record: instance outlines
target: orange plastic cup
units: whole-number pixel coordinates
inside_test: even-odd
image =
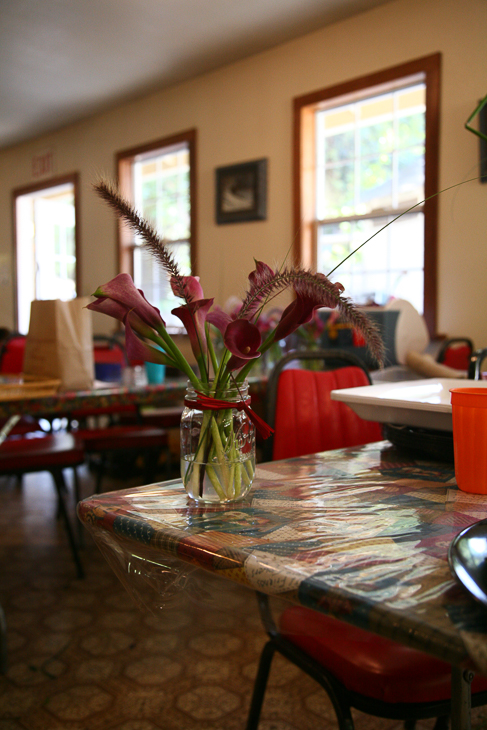
[[[453,429],[455,474],[458,487],[464,491],[479,494],[487,494],[487,388],[462,388],[450,389],[451,396]]]

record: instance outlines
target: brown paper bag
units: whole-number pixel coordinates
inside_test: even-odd
[[[36,300],[31,303],[29,332],[26,339],[24,362],[24,373],[29,374],[57,378],[61,380],[60,390],[80,390],[92,387],[94,378],[93,338],[91,311],[84,308],[92,300],[88,297],[80,297],[69,301],[53,300]]]

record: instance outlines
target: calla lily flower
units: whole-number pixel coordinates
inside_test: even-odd
[[[178,317],[183,324],[188,334],[193,352],[199,364],[207,352],[207,345],[205,329],[205,324],[208,312],[213,303],[213,298],[210,299],[202,299],[190,302],[178,308],[172,310],[172,314]]]
[[[335,307],[339,296],[343,290],[343,286],[338,283],[335,284],[336,296],[325,292],[309,291],[300,291],[295,287],[296,298],[284,311],[280,321],[275,331],[274,340],[277,341],[283,339],[292,333],[302,325],[312,320],[314,315],[315,310],[324,307]]]
[[[227,348],[232,354],[227,365],[228,370],[231,371],[238,369],[244,365],[250,360],[260,357],[259,348],[262,342],[260,333],[257,327],[245,319],[238,319],[233,321],[227,326],[224,336],[224,343]]]
[[[93,296],[100,298],[108,298],[124,306],[127,312],[133,310],[142,321],[157,331],[160,331],[161,326],[165,329],[165,324],[161,317],[159,310],[148,302],[142,291],[136,288],[131,277],[127,274],[122,273],[117,276],[106,284],[98,287]]]
[[[138,334],[144,337],[152,337],[154,330],[141,320],[134,310],[127,311],[126,307],[118,302],[107,297],[100,297],[86,306],[87,309],[110,316],[119,321],[124,323],[126,316],[132,327]]]
[[[144,342],[135,334],[131,326],[129,314],[124,318],[125,330],[125,340],[127,355],[130,360],[138,361],[139,360],[161,364],[172,365],[173,361],[166,356],[163,351]]]
[[[200,276],[183,276],[182,279],[186,302],[188,303],[204,299],[204,295],[203,290],[200,284]],[[176,278],[171,276],[170,282],[173,293],[177,296],[179,295]]]

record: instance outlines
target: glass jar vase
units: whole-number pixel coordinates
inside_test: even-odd
[[[255,470],[255,427],[243,407],[243,401],[248,402],[248,384],[246,380],[238,386],[215,391],[213,383],[208,384],[202,400],[192,386],[188,384],[180,429],[181,473],[182,480],[189,497],[199,502],[224,503],[240,500],[246,496],[252,484]]]

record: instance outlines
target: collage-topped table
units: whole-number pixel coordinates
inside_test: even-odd
[[[30,397],[2,400],[0,395],[0,419],[4,419],[14,415],[29,415],[37,417],[46,416],[63,416],[75,411],[81,411],[87,409],[100,409],[134,405],[142,407],[157,408],[182,404],[187,383],[186,379],[172,379],[157,385],[134,385],[129,387],[115,384],[106,383],[88,390],[59,392],[48,396],[29,398]],[[257,398],[263,397],[266,385],[266,378],[255,377],[249,379],[251,393]]]
[[[178,404],[183,399],[186,385],[185,381],[174,380],[158,385],[124,386],[106,383],[88,390],[59,392],[54,394],[40,397],[0,400],[0,418],[7,418],[12,415],[18,414],[22,415],[26,414],[38,417],[48,415],[56,415],[60,416],[85,409],[109,408],[115,406],[137,405],[142,406],[155,406]]]
[[[482,496],[463,493],[456,486],[453,465],[410,459],[386,442],[259,465],[249,499],[232,505],[203,507],[189,501],[179,480],[94,496],[78,505],[79,516],[129,591],[144,604],[143,593],[149,584],[161,598],[176,585],[167,574],[190,576],[195,568],[244,584],[248,587],[314,609],[444,659],[456,667],[470,668],[487,675],[487,627],[484,610],[451,575],[446,557],[450,541],[466,526],[487,517],[487,504]]]

